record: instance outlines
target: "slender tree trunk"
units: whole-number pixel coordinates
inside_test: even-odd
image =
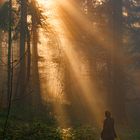
[[[24,93],[26,89],[25,90],[26,76],[26,61],[25,57],[26,59],[25,51],[26,43],[27,31],[26,33],[27,29],[26,31],[27,25],[27,0],[21,0],[21,11],[20,26],[20,56],[21,60],[20,65],[20,75],[19,73],[20,77],[19,75],[20,80],[19,83],[20,81],[19,90],[19,95],[25,94]]]
[[[30,33],[28,27],[26,28],[27,34],[27,78],[26,79],[29,83],[31,71],[31,47],[30,42],[31,44]]]
[[[32,69],[33,69],[32,73],[33,89],[34,95],[32,96],[33,100],[33,103],[35,110],[36,113],[36,110],[42,111],[39,109],[42,109],[41,106],[42,105],[40,91],[41,93],[40,88],[40,81],[39,76],[38,61],[38,42],[39,38],[38,34],[39,30],[37,25],[36,16],[35,18],[34,13],[32,13]],[[33,7],[36,7],[36,5],[34,1],[32,3]]]
[[[3,73],[2,66],[3,68],[2,64],[3,66],[2,61],[2,32],[0,28],[0,60],[1,58],[0,63],[0,78],[1,76],[0,85],[0,108],[1,110],[3,99]]]
[[[120,50],[123,50],[123,45],[122,41],[123,35],[122,37],[123,30],[122,32],[123,27],[122,10],[122,0],[114,0],[112,1],[113,11],[113,40],[113,45],[114,45],[112,49],[112,61],[113,79],[113,83],[112,90],[113,88],[112,98],[113,96],[112,103],[112,107],[113,111],[116,116],[120,120],[124,121],[126,116],[125,107],[125,73],[123,67],[122,60],[120,60],[121,54]]]

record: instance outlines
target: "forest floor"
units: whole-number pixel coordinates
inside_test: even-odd
[[[3,131],[5,119],[4,117],[0,116],[0,140],[100,140],[100,134],[101,130],[94,126],[90,125],[79,125],[67,128],[63,128],[58,126],[55,124],[48,124],[47,122],[35,120],[33,121],[29,121],[18,120],[18,121],[15,119],[14,118],[9,120],[8,126],[6,131],[6,135],[4,139],[3,136]],[[116,129],[118,137],[117,140],[140,140],[140,129],[133,129],[129,127],[117,126]]]

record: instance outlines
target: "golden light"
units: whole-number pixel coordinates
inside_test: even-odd
[[[110,49],[113,45],[110,40],[105,43],[102,39],[103,37],[107,37],[103,34],[98,32],[97,30],[91,31],[90,21],[83,15],[78,7],[78,6],[74,0],[39,0],[38,2],[46,9],[45,13],[50,16],[49,17],[49,22],[52,26],[60,42],[60,50],[64,52],[67,58],[70,64],[70,67],[75,78],[80,88],[81,92],[80,96],[85,99],[84,103],[82,103],[82,104],[86,103],[88,108],[98,123],[99,124],[101,123],[102,117],[102,112],[108,107],[98,95],[98,92],[94,86],[92,85],[94,85],[93,81],[90,80],[90,78],[86,79],[82,77],[81,72],[79,68],[79,66],[83,67],[88,67],[88,63],[87,66],[81,62],[81,58],[82,58],[78,52],[74,50],[77,46],[73,43],[72,43],[75,39],[72,34],[72,32],[77,32],[77,30],[73,31],[72,30],[71,23],[74,22],[86,32],[93,38],[99,42],[100,42],[101,46],[107,49]],[[47,75],[45,80],[43,79],[41,83],[42,83],[42,99],[47,100],[48,96],[46,96],[47,92],[49,92],[49,96],[51,99],[55,100],[56,97],[59,97],[59,95],[63,95],[64,96],[59,98],[62,100],[65,100],[65,93],[61,94],[63,90],[61,86],[59,85],[63,84],[63,79],[62,72],[58,71],[58,67],[55,63],[51,62],[53,61],[52,56],[56,56],[55,52],[56,52],[57,49],[47,45],[48,43],[42,32],[41,40],[41,44],[39,48],[39,54],[43,56],[45,58],[46,62],[46,63],[40,65],[46,65],[44,70],[43,70]],[[59,120],[59,124],[61,125],[63,123],[68,121],[68,117],[61,104],[58,105],[57,102],[54,102],[54,109],[58,115],[63,116],[64,116],[63,120]],[[102,2],[101,0],[97,1],[101,4]],[[69,20],[69,16],[71,17]],[[84,57],[86,57],[84,53]]]
[[[56,118],[59,125],[59,126],[68,127],[67,125],[69,122],[69,120],[65,111],[64,112],[64,107],[65,97],[63,83],[64,76],[63,67],[62,67],[60,62],[61,60],[61,51],[58,44],[59,36],[58,32],[60,21],[56,18],[58,15],[56,11],[57,10],[56,5],[57,7],[55,0],[38,0],[39,5],[44,11],[44,15],[46,15],[48,24],[51,26],[49,37],[47,35],[46,37],[45,31],[42,30],[44,29],[41,29],[39,34],[40,38],[40,43],[38,49],[38,53],[40,57],[44,60],[38,63],[40,78],[40,83],[41,83],[40,87],[41,92],[42,100],[44,103],[51,102],[51,103],[53,107],[53,113],[57,116]]]
[[[49,6],[53,4],[55,0],[37,0],[38,2],[39,3],[43,5],[44,7],[48,7],[49,4]]]

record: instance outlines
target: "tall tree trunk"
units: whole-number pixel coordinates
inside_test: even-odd
[[[27,26],[27,0],[21,0],[21,10],[20,25],[20,56],[21,60],[20,65],[20,72],[19,77],[20,81],[19,81],[20,83],[19,88],[19,92],[20,96],[21,94],[25,94],[24,93],[26,89],[25,90],[26,76],[26,61],[25,57],[26,59],[25,51],[26,43],[27,31],[26,33],[27,29],[26,30]]]
[[[113,79],[113,83],[112,90],[113,88],[112,95],[113,99],[112,100],[112,108],[115,115],[120,120],[124,121],[126,116],[125,107],[125,83],[124,85],[125,79],[125,73],[123,67],[122,61],[120,56],[121,54],[120,50],[122,50],[123,45],[122,41],[123,35],[122,37],[123,30],[122,32],[123,27],[122,14],[122,0],[112,0],[113,12],[113,30],[112,28],[113,34],[113,40],[112,57],[112,61]]]
[[[31,69],[31,47],[30,42],[31,44],[30,33],[28,27],[26,27],[27,35],[27,78],[26,79],[28,83],[30,79]]]
[[[37,20],[35,16],[34,17],[34,12],[35,12],[37,11],[33,11],[32,16],[32,70],[33,68],[32,74],[33,88],[34,96],[32,96],[33,100],[33,104],[35,109],[34,111],[36,112],[36,110],[42,111],[39,109],[42,109],[41,106],[42,105],[40,91],[41,93],[40,88],[40,81],[39,76],[38,61],[38,42],[39,38],[38,33],[39,30],[37,24]],[[36,4],[35,1],[32,1],[32,5],[35,9],[36,8]]]
[[[3,66],[2,59],[2,31],[0,28],[0,60],[1,58],[0,63],[0,78],[1,76],[0,85],[0,108],[1,110],[3,99],[3,69],[2,71],[3,67],[2,64]]]

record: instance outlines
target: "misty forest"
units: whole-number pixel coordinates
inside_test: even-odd
[[[140,45],[140,0],[0,0],[0,140],[140,140]],[[115,122],[114,128],[117,136],[111,139],[103,139],[104,127],[107,116]]]

